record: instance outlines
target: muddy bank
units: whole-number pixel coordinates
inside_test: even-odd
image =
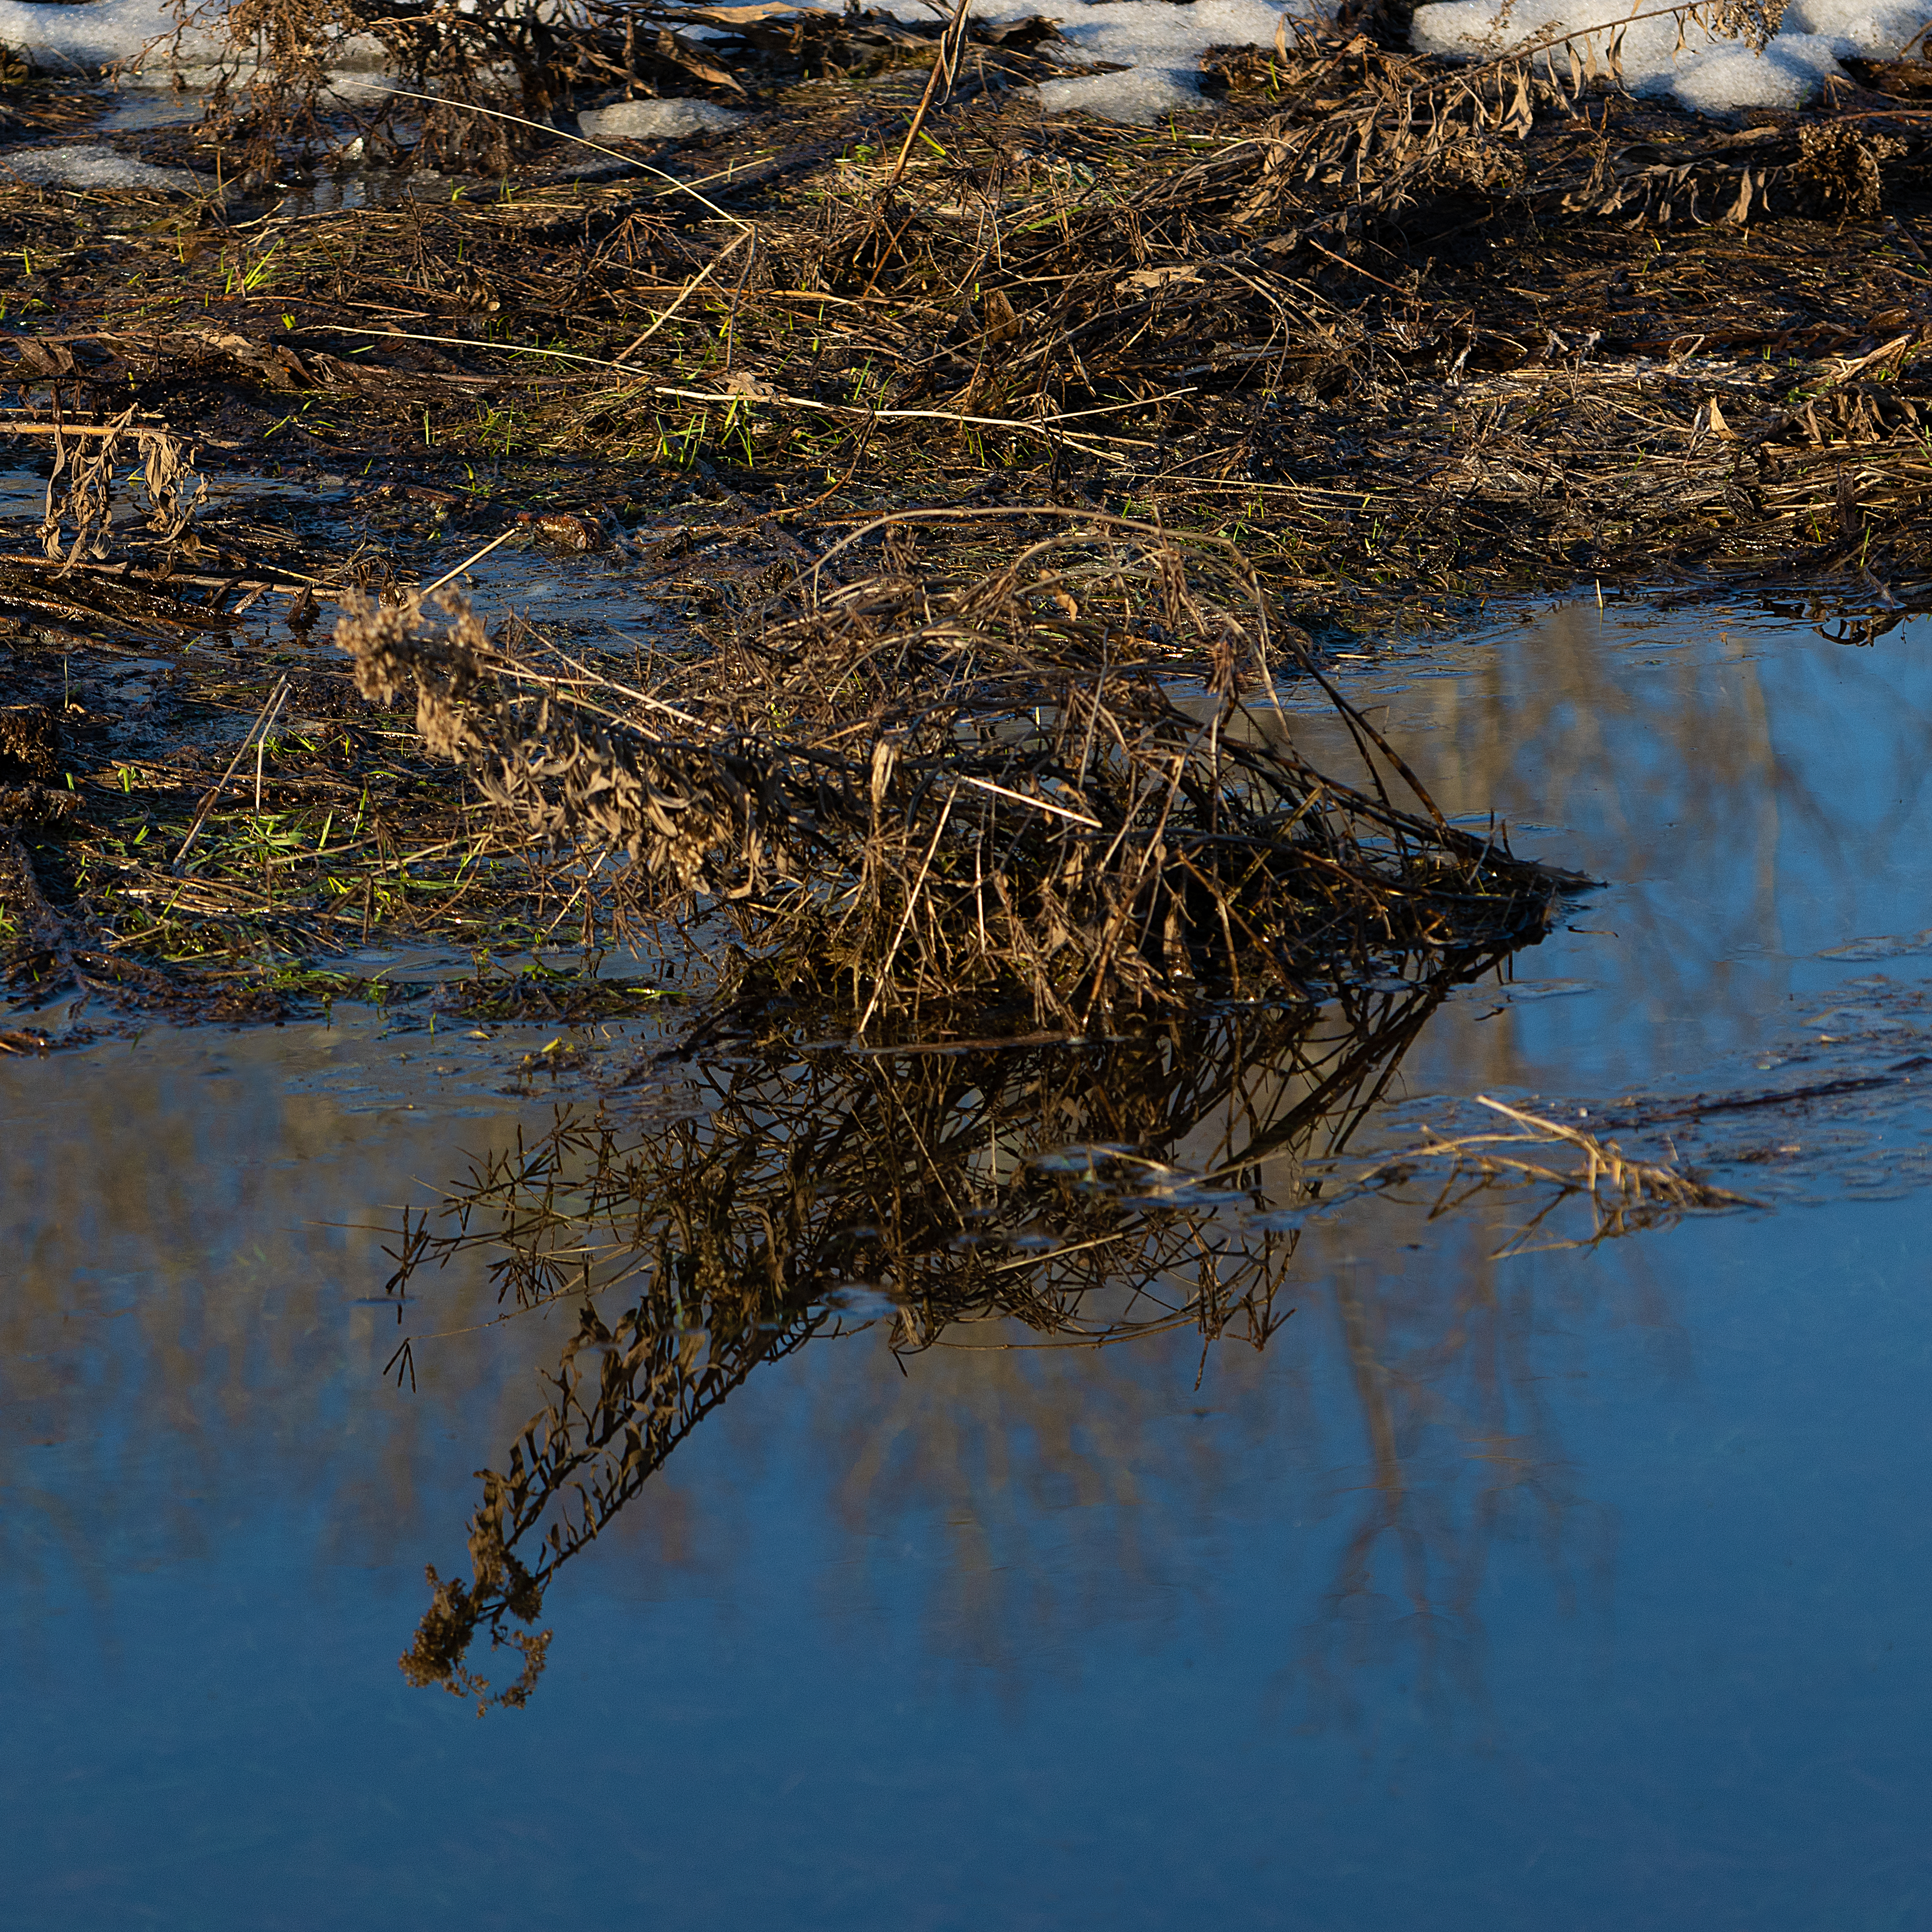
[[[386,938],[475,950],[653,940],[659,914],[607,890],[610,839],[565,811],[517,817],[424,748],[395,680],[355,686],[331,642],[340,615],[477,572],[492,672],[598,698],[632,758],[662,758],[668,691],[687,720],[713,708],[765,775],[802,700],[785,627],[815,627],[813,738],[846,799],[932,692],[878,677],[880,640],[910,613],[928,640],[1003,582],[1040,687],[1175,679],[1240,706],[1313,677],[1380,627],[1441,622],[1497,596],[1584,579],[1810,586],[1867,623],[1886,623],[1921,595],[1924,178],[1917,68],[1894,64],[1800,112],[1756,110],[1720,126],[1544,61],[1454,68],[1408,55],[1371,26],[1208,57],[1213,110],[1140,129],[1044,112],[1024,83],[1079,64],[1047,30],[978,46],[970,80],[929,87],[940,30],[891,28],[871,56],[719,41],[685,82],[746,118],[692,115],[676,139],[572,136],[588,111],[670,73],[554,72],[534,115],[448,73],[417,119],[298,115],[287,88],[109,136],[115,152],[220,188],[0,186],[6,324],[16,362],[14,537],[0,564],[8,937],[16,985],[102,994],[104,1004],[270,1015],[315,995],[334,955]],[[1124,527],[1218,543],[1240,560],[1241,598],[1117,599],[1099,623],[1050,550],[1069,537],[1114,571]],[[895,934],[945,861],[932,789],[903,796],[891,864],[853,859],[878,935],[853,984],[917,963]],[[1022,952],[1115,958],[1100,899],[1056,928],[1034,858]],[[1068,765],[1065,733],[973,778],[1049,802]],[[22,121],[77,125],[82,84],[16,74]],[[536,570],[597,586],[556,622],[512,614]],[[1470,860],[1413,798],[1399,837]],[[1070,1000],[1072,974],[1026,969],[1034,1015]],[[1137,946],[1142,988],[1180,970],[1176,938]],[[1146,934],[1168,917],[1136,885],[1127,898]],[[872,670],[848,688],[826,638]],[[722,876],[699,866],[678,887],[714,896]]]

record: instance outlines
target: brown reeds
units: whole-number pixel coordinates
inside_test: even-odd
[[[1539,936],[1566,878],[1444,823],[1394,754],[1270,622],[1267,598],[1232,546],[1182,543],[1129,519],[1073,517],[962,581],[932,581],[914,568],[915,518],[886,520],[871,568],[858,536],[847,539],[652,694],[550,648],[512,649],[446,594],[447,625],[426,624],[422,605],[354,610],[337,628],[364,696],[386,703],[408,692],[425,746],[462,766],[517,830],[598,867],[620,919],[722,910],[762,958],[848,1000],[861,1034],[877,1014],[910,1020],[973,1002],[1024,1001],[1035,1020],[1083,1030],[1116,1010],[1186,1000],[1199,985],[1250,996],[1508,946]],[[1335,783],[1300,758],[1275,687],[1279,676],[1326,694],[1378,774],[1372,794]]]
[[[1221,113],[1153,131],[1047,116],[995,89],[1000,62],[1060,58],[1040,23],[967,42],[906,145],[944,26],[800,11],[748,20],[697,46],[730,84],[679,65],[685,14],[638,9],[544,28],[500,10],[430,17],[389,10],[428,50],[386,106],[321,100],[320,147],[361,132],[368,154],[470,166],[565,159],[569,107],[657,88],[759,102],[764,116],[683,156],[620,140],[597,157],[618,178],[476,182],[336,214],[280,202],[298,176],[230,154],[219,200],[148,196],[138,223],[98,196],[18,187],[0,193],[22,285],[16,448],[64,434],[56,560],[28,520],[0,568],[7,700],[46,704],[78,661],[196,638],[167,682],[185,706],[236,721],[209,767],[178,766],[160,708],[125,727],[76,718],[74,837],[34,848],[56,898],[86,877],[91,918],[158,956],[240,958],[432,916],[404,853],[475,850],[457,792],[402,785],[362,732],[328,736],[332,771],[264,752],[263,803],[288,851],[217,888],[218,808],[186,880],[154,875],[286,667],[254,647],[211,650],[270,601],[306,634],[319,598],[436,580],[519,512],[613,540],[640,595],[698,622],[639,688],[683,722],[503,631],[479,659],[560,732],[504,809],[568,856],[637,845],[632,879],[602,869],[583,895],[619,914],[716,895],[755,950],[838,976],[868,1028],[904,1023],[938,987],[967,984],[1061,1024],[1208,985],[1268,988],[1313,971],[1287,934],[1352,932],[1358,960],[1457,926],[1526,932],[1493,872],[1465,906],[1417,864],[1472,865],[1382,760],[1389,798],[1335,792],[1270,847],[1312,794],[1271,716],[1265,678],[1303,679],[1294,622],[1324,644],[1534,585],[1828,579],[1882,622],[1932,597],[1923,561],[1931,386],[1915,205],[1932,127],[1900,73],[1864,74],[1871,90],[1727,128],[1617,92],[1612,48],[1550,46],[1454,69],[1408,55],[1377,18],[1210,59]],[[106,467],[76,496],[72,459],[120,425],[124,461],[165,433],[231,472],[289,476],[272,511],[217,496],[183,530],[104,524]],[[1148,579],[1085,580],[1107,548],[1160,574],[1129,526],[1228,538],[1262,589],[1192,549],[1210,632],[1169,623]],[[898,518],[895,563],[874,537],[816,580],[794,570],[864,519],[971,503],[1065,540],[1015,576],[970,519]],[[337,848],[368,785],[410,799],[379,880]],[[298,92],[316,34],[235,11]],[[301,500],[302,469],[370,481],[324,513]],[[141,136],[160,160],[189,160],[208,129]],[[1209,731],[1218,649],[1236,665]],[[307,716],[364,716],[339,688]]]
[[[820,82],[808,100],[766,75],[764,42],[858,30],[844,16],[800,10],[700,44],[724,82],[676,85],[769,105],[772,118],[672,170],[655,146],[590,144],[626,181],[523,184],[512,198],[359,210],[220,243],[221,326],[104,328],[41,343],[80,395],[140,382],[186,413],[238,386],[344,450],[429,448],[707,470],[764,502],[839,493],[870,508],[882,484],[919,503],[946,502],[1018,466],[1035,494],[1238,533],[1259,568],[1316,607],[1713,567],[1765,576],[1826,572],[1904,604],[1926,592],[1912,533],[1926,490],[1920,302],[1908,215],[1932,122],[1906,98],[1874,94],[1734,128],[1618,94],[1613,44],[1560,44],[1451,68],[1358,34],[1310,32],[1210,62],[1231,111],[1172,134],[1050,121],[959,87],[898,165],[916,103]],[[703,16],[629,11],[610,48],[578,58],[566,22],[524,100],[515,59],[484,56],[491,33],[536,34],[518,15],[488,10],[431,21],[452,93],[426,68],[380,112],[466,116],[446,164],[482,166],[486,128],[548,161],[572,158],[567,104],[662,86],[620,48]],[[943,22],[908,29],[908,59],[936,58]]]
[[[1477,1095],[1476,1102],[1510,1122],[1515,1130],[1427,1137],[1418,1145],[1352,1179],[1337,1201],[1354,1192],[1374,1192],[1408,1180],[1418,1167],[1448,1165],[1432,1214],[1450,1214],[1498,1181],[1529,1186],[1540,1200],[1535,1213],[1491,1256],[1492,1260],[1553,1249],[1594,1246],[1608,1239],[1674,1222],[1689,1212],[1721,1211],[1762,1204],[1703,1179],[1676,1163],[1630,1157],[1618,1145],[1582,1128]],[[1574,1201],[1588,1208],[1591,1226],[1579,1234],[1550,1233],[1550,1218]]]

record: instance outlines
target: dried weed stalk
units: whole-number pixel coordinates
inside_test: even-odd
[[[1447,1162],[1450,1167],[1433,1212],[1449,1213],[1498,1180],[1529,1184],[1547,1196],[1532,1219],[1510,1237],[1491,1258],[1552,1250],[1594,1246],[1606,1240],[1674,1222],[1690,1211],[1716,1211],[1762,1204],[1700,1179],[1673,1164],[1632,1160],[1613,1142],[1605,1142],[1584,1130],[1509,1106],[1480,1094],[1478,1102],[1515,1124],[1519,1131],[1428,1138],[1420,1146],[1360,1177],[1352,1191],[1377,1190],[1408,1178],[1416,1162]],[[1582,1237],[1538,1238],[1550,1216],[1576,1199],[1588,1204],[1592,1230]],[[1568,1153],[1568,1166],[1552,1166],[1551,1156]]]
[[[70,569],[85,556],[101,560],[107,556],[106,535],[114,515],[113,490],[117,472],[128,461],[123,443],[131,441],[140,460],[142,486],[148,509],[146,527],[167,543],[187,530],[199,484],[190,468],[190,455],[182,440],[165,427],[135,423],[136,409],[130,407],[108,424],[92,431],[56,419],[49,427],[54,448],[40,534],[46,555]]]
[[[1445,824],[1393,753],[1292,648],[1293,671],[1324,692],[1377,775],[1370,792],[1336,783],[1304,761],[1277,703],[1267,600],[1231,546],[1181,544],[1126,520],[1096,518],[1021,547],[994,567],[951,584],[906,568],[903,541],[881,546],[876,571],[839,578],[865,554],[856,538],[718,638],[668,687],[649,694],[541,645],[514,653],[453,597],[448,626],[424,624],[420,608],[352,610],[336,632],[365,697],[413,692],[424,742],[460,765],[524,836],[597,862],[622,854],[603,881],[623,916],[659,917],[720,907],[758,955],[849,1000],[862,1033],[876,1012],[916,1016],[962,1000],[1023,999],[1038,1018],[1080,1030],[1108,1012],[1183,1003],[1202,984],[1246,994],[1508,946],[1540,934],[1566,879]]]

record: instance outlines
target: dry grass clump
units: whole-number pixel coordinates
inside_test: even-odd
[[[1036,1018],[1081,1031],[1110,1012],[1178,1003],[1202,986],[1246,995],[1507,947],[1540,935],[1565,878],[1445,824],[1390,751],[1271,624],[1266,598],[1230,546],[1184,545],[1126,519],[1084,517],[953,581],[917,569],[904,518],[860,538],[850,538],[650,693],[540,645],[512,651],[454,597],[446,626],[424,623],[421,607],[356,609],[337,629],[364,695],[384,701],[412,689],[424,742],[466,769],[506,819],[538,842],[580,854],[622,920],[722,908],[756,953],[850,1004],[862,1033],[876,1012],[928,1016],[964,1000],[1023,1000]],[[1300,756],[1273,680],[1286,668],[1324,689],[1378,776],[1370,792],[1334,782]]]
[[[1756,572],[1868,571],[1922,595],[1912,520],[1923,500],[1925,398],[1912,266],[1858,286],[1843,242],[1823,239],[1810,218],[1873,217],[1924,184],[1925,118],[1901,105],[1737,128],[1616,94],[1614,49],[1561,44],[1454,68],[1348,34],[1310,33],[1222,62],[1242,110],[1174,139],[1089,124],[958,115],[941,153],[860,142],[796,194],[761,194],[706,236],[693,207],[682,232],[711,259],[650,298],[660,321],[626,332],[614,373],[587,372],[559,447],[704,455],[812,485],[850,469],[905,479],[908,496],[943,500],[988,463],[1042,462],[1057,501],[1157,506],[1168,521],[1217,520],[1300,592],[1343,574],[1359,584],[1484,585],[1700,567],[1714,554]],[[1811,365],[1832,345],[1888,357],[1850,371]],[[1755,242],[1769,223],[1797,231],[1795,244],[1769,254]]]
[[[940,26],[797,12],[695,46],[723,79],[650,68],[698,15],[629,9],[593,60],[577,41],[497,59],[488,38],[550,31],[513,11],[410,14],[435,41],[417,78],[483,142],[604,94],[682,88],[772,104],[755,126],[622,178],[235,220],[236,202],[154,202],[148,225],[91,196],[9,190],[9,229],[34,290],[16,434],[68,440],[48,531],[0,562],[0,627],[22,642],[8,698],[65,694],[68,640],[202,638],[168,688],[197,691],[246,613],[282,600],[301,636],[336,587],[441,575],[442,536],[514,512],[637,536],[643,597],[726,602],[742,552],[823,545],[880,510],[1043,500],[1064,512],[1057,548],[938,566],[929,539],[980,526],[904,514],[777,597],[710,623],[659,686],[480,631],[436,664],[413,618],[376,652],[402,688],[446,689],[451,752],[497,786],[508,829],[563,856],[623,855],[581,895],[617,917],[716,900],[758,953],[826,980],[868,1024],[963,991],[1065,1026],[1204,987],[1252,992],[1535,928],[1537,881],[1440,827],[1366,734],[1388,791],[1318,784],[1272,716],[1268,679],[1305,676],[1281,618],[1364,628],[1532,584],[1838,574],[1887,616],[1932,598],[1923,560],[1932,371],[1912,225],[1871,223],[1927,186],[1923,112],[1862,96],[1734,128],[1620,95],[1580,46],[1452,70],[1399,51],[1378,22],[1216,56],[1228,111],[1145,130],[961,96],[1014,52],[971,41],[916,138],[909,124]],[[84,871],[105,928],[181,957],[182,914],[239,958],[301,885],[310,899],[276,945],[430,916],[432,884],[467,915],[470,880],[346,878],[315,857],[385,776],[370,740],[356,776],[284,763],[277,841],[222,886],[155,876],[154,830],[185,829],[208,775],[133,772],[131,753],[172,760],[159,710],[129,740],[100,712],[75,733],[86,836],[34,850],[57,903]],[[238,471],[269,464],[387,479],[361,498],[355,554],[298,492],[262,516],[218,498],[184,530],[104,526],[106,461],[73,462],[120,422],[122,474],[149,431],[186,425]],[[327,18],[234,9],[286,74],[326,52]],[[405,847],[468,854],[470,825],[412,779]],[[220,705],[252,716],[280,674],[250,641],[221,668]],[[839,68],[905,61],[881,86],[772,92],[832,46]],[[421,101],[389,104],[365,152],[427,140]],[[1173,537],[1176,525],[1229,537],[1282,602],[1268,607],[1225,554]]]
[[[147,528],[165,546],[186,532],[200,481],[193,471],[193,456],[182,438],[161,424],[136,422],[139,408],[130,406],[104,425],[76,424],[56,418],[41,428],[52,440],[52,458],[40,534],[46,556],[70,568],[85,556],[103,560],[108,554],[106,536],[112,516],[116,476],[128,464],[127,445],[132,445],[148,506]]]
[[[966,96],[1014,50],[971,43],[914,137],[915,76],[786,91],[788,78],[935,57],[940,26],[807,10],[734,22],[724,40],[690,40],[722,13],[642,8],[547,23],[508,9],[370,8],[422,46],[389,60],[406,94],[328,107],[329,142],[362,136],[364,157],[480,169],[527,157],[574,164],[568,110],[617,93],[684,92],[766,106],[757,123],[678,156],[618,140],[596,159],[627,179],[520,181],[515,192],[429,200],[230,226],[236,196],[181,220],[199,240],[170,264],[145,247],[141,298],[117,275],[61,332],[74,394],[119,411],[132,382],[175,423],[221,417],[226,436],[259,434],[349,473],[402,458],[454,484],[456,467],[567,456],[594,464],[569,508],[614,495],[652,514],[667,471],[713,470],[746,500],[852,510],[951,502],[1036,464],[1018,490],[1233,534],[1300,607],[1316,611],[1711,568],[1778,578],[1835,572],[1903,603],[1924,598],[1924,413],[1932,404],[1912,210],[1927,187],[1928,118],[1903,97],[1853,92],[1733,127],[1617,92],[1614,46],[1566,43],[1458,68],[1413,56],[1378,20],[1213,57],[1226,110],[1152,131]],[[16,240],[36,263],[78,247],[44,196],[12,210]],[[222,174],[242,196],[293,184],[242,154]],[[146,291],[180,284],[152,314]]]

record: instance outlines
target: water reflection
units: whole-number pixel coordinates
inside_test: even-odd
[[[1834,645],[1748,610],[1600,610],[1593,601],[1498,625],[1474,640],[1393,650],[1348,676],[1344,688],[1400,741],[1447,814],[1497,816],[1521,852],[1554,856],[1613,884],[1553,933],[1514,991],[1445,1015],[1418,1077],[1455,1088],[1598,1097],[1660,1082],[1736,1076],[1733,1060],[1780,1040],[1806,1001],[1852,977],[1833,951],[1859,940],[1918,932],[1932,894],[1932,843],[1924,836],[1932,763],[1932,670],[1924,620],[1912,620],[1868,650]],[[1312,712],[1294,718],[1295,734],[1316,764],[1347,776],[1350,746]]]
[[[548,1133],[485,1157],[437,1216],[404,1228],[392,1289],[400,1294],[454,1256],[487,1255],[501,1297],[525,1309],[575,1296],[580,1325],[546,1376],[546,1402],[490,1472],[468,1533],[472,1579],[441,1580],[404,1668],[412,1681],[520,1704],[542,1665],[542,1640],[526,1636],[556,1572],[602,1534],[698,1424],[764,1363],[883,1318],[901,1359],[960,1342],[971,1324],[1006,1324],[985,1346],[1099,1348],[1186,1330],[1262,1348],[1287,1316],[1278,1302],[1298,1240],[1299,1212],[1319,1204],[1330,1167],[1450,988],[1494,968],[1493,959],[1463,959],[1424,986],[1346,992],[1331,1005],[1198,1012],[1123,1036],[1070,1048],[1062,1041],[802,1052],[779,1033],[742,1060],[698,1069],[681,1119],[632,1129],[620,1107],[560,1117]],[[508,1689],[492,1694],[464,1658],[483,1629],[523,1651],[523,1666]],[[1058,1439],[1064,1428],[1036,1414],[1004,1418],[1000,1434]],[[397,1373],[415,1377],[414,1336],[397,1350]],[[855,1442],[838,1462],[862,1468],[867,1452]]]
[[[448,1042],[430,1079],[409,1041],[385,1043],[372,1017],[345,1011],[340,1024],[248,1034],[155,1032],[98,1052],[0,1069],[0,1240],[8,1283],[0,1301],[0,1408],[12,1505],[0,1513],[0,1558],[14,1591],[45,1604],[74,1592],[105,1602],[129,1570],[205,1558],[217,1538],[212,1526],[272,1501],[275,1515],[314,1521],[317,1563],[352,1547],[364,1561],[422,1534],[413,1504],[430,1443],[501,1404],[515,1366],[482,1352],[461,1354],[459,1382],[426,1393],[421,1416],[357,1400],[357,1384],[380,1367],[394,1311],[369,1302],[383,1267],[380,1232],[414,1172],[435,1172],[454,1134],[508,1132],[514,1112],[474,1077],[488,1070],[476,1042]],[[458,1311],[484,1288],[452,1279],[443,1296]],[[380,1103],[358,1114],[351,1093]]]

